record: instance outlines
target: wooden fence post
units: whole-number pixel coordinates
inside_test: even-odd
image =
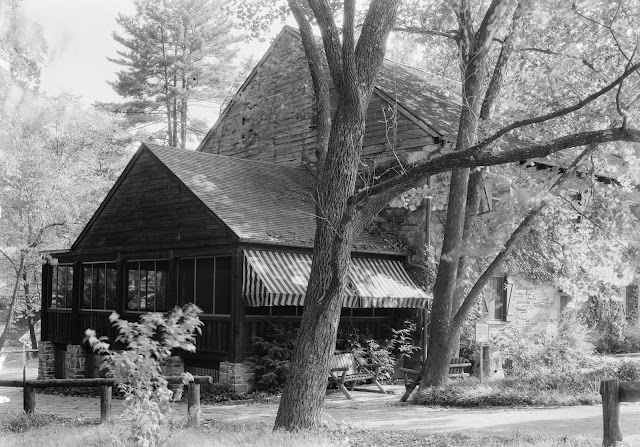
[[[29,414],[31,413],[35,413],[36,405],[36,390],[32,387],[25,384],[23,387],[23,406],[25,413]]]
[[[600,393],[602,395],[603,413],[603,426],[604,430],[603,441],[603,446],[606,447],[614,446],[623,439],[620,426],[619,385],[619,380],[615,377],[614,379],[601,380]]]
[[[193,382],[189,382],[188,387],[187,399],[188,407],[188,418],[187,427],[199,427],[200,423],[200,384]]]
[[[111,418],[111,409],[112,391],[112,387],[108,385],[101,385],[101,393],[100,416],[100,423],[106,423],[110,422]]]

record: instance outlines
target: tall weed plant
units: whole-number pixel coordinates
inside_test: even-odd
[[[112,350],[104,338],[99,338],[94,330],[88,329],[85,333],[85,339],[96,353],[106,357],[100,369],[107,369],[107,377],[113,377],[125,397],[126,413],[131,423],[131,430],[126,444],[138,447],[156,447],[164,443],[169,436],[170,422],[167,417],[172,399],[173,393],[168,387],[161,370],[161,363],[171,356],[172,350],[179,349],[189,352],[195,352],[195,336],[200,333],[201,322],[198,316],[202,311],[194,304],[188,304],[182,308],[177,307],[165,316],[160,313],[151,313],[141,316],[140,322],[130,322],[121,318],[115,311],[109,318],[119,334],[115,340],[127,348],[121,351]],[[185,373],[183,379],[184,385],[194,379],[190,374]]]

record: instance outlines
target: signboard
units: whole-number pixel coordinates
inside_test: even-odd
[[[478,343],[489,343],[489,324],[487,323],[476,322],[475,327],[475,341]]]

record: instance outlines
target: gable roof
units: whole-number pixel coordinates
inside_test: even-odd
[[[315,181],[314,176],[306,170],[244,159],[142,143],[141,150],[148,150],[243,242],[258,242],[299,246],[312,246],[315,235],[315,206],[312,194]],[[382,239],[374,236],[365,231],[357,239],[353,248],[357,251],[398,252]]]
[[[458,123],[461,107],[459,101],[440,92],[438,88],[429,82],[429,74],[393,61],[385,59],[379,72],[374,92],[391,105],[398,104],[398,111],[433,135],[449,141],[454,141],[458,131]],[[291,26],[285,25],[270,47],[239,88],[237,94],[243,92],[258,73],[261,67],[269,57],[278,40],[287,35],[302,41],[299,31]],[[197,151],[207,146],[209,138],[213,136],[222,119],[231,109],[236,99],[232,98],[227,104],[217,120],[198,146]],[[319,38],[317,43],[321,45]]]
[[[454,141],[458,132],[461,109],[460,103],[453,98],[440,93],[438,87],[434,86],[428,79],[430,75],[418,69],[385,59],[379,71],[377,80],[376,89],[388,97],[388,100],[395,101],[407,111],[434,130],[447,141]]]

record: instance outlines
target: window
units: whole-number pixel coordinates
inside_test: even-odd
[[[486,286],[483,293],[484,297],[484,310],[487,315],[488,313],[488,319],[505,321],[507,314],[506,286],[507,284],[504,277],[500,276],[501,277],[492,277]]]
[[[207,258],[181,259],[179,266],[179,289],[181,298],[186,302],[193,302],[202,309],[204,314],[218,314],[227,315],[231,313],[231,257],[210,257]]]
[[[158,312],[162,312],[167,310],[167,289],[168,261],[164,260],[151,260],[147,261],[127,261],[127,310]]]
[[[117,267],[116,263],[85,263],[83,266],[83,292],[81,304],[81,308],[86,309],[115,309],[116,303],[116,291]]]
[[[73,266],[69,265],[57,265],[52,267],[52,279],[51,300],[49,304],[49,308],[72,308],[73,274]]]

